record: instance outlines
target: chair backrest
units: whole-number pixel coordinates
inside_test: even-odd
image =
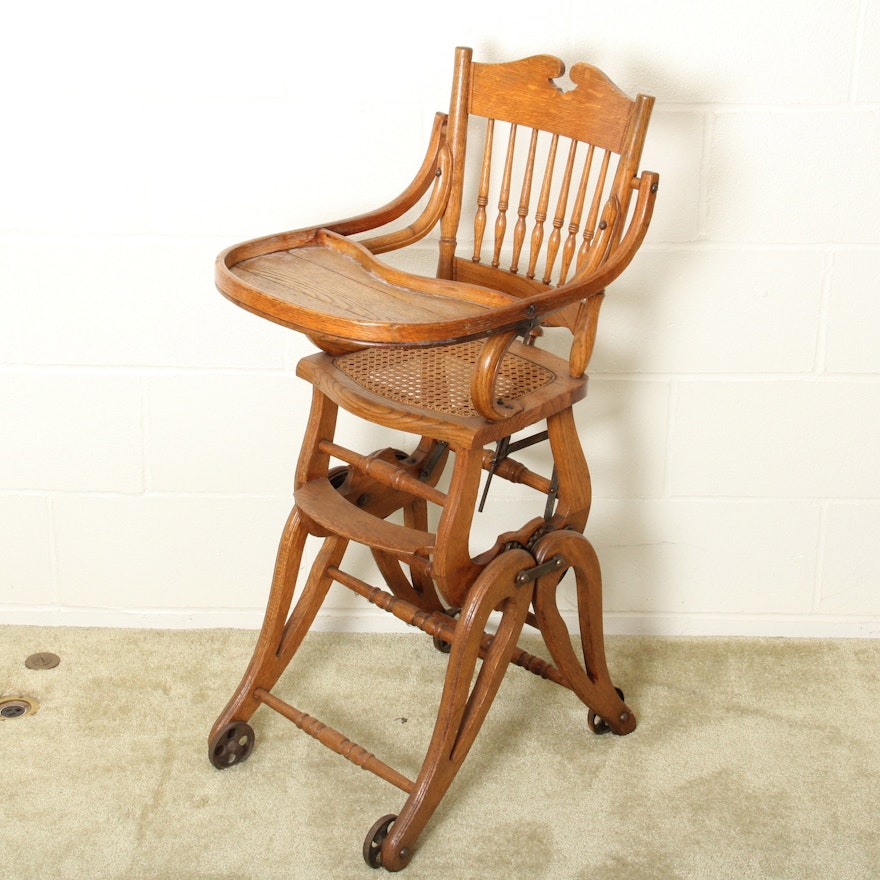
[[[565,64],[554,56],[540,55],[509,63],[490,64],[473,62],[470,48],[457,49],[447,136],[452,155],[451,193],[441,223],[438,276],[492,287],[521,297],[559,287],[595,270],[612,255],[624,232],[649,119],[654,98],[642,94],[632,101],[599,70],[585,63],[576,63],[569,74],[573,87],[565,91],[555,83],[565,73]],[[470,230],[461,228],[465,217],[473,217],[473,251],[465,256],[456,252],[458,238],[470,238]],[[555,321],[577,332],[577,307],[560,312]],[[478,160],[466,161],[469,143]]]

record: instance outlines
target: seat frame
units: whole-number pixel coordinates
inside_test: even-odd
[[[657,174],[637,171],[653,98],[629,99],[596,69],[581,63],[571,69],[576,88],[564,93],[553,83],[565,70],[559,59],[541,55],[508,64],[476,64],[467,48],[457,52],[450,113],[437,115],[425,160],[411,185],[388,206],[360,217],[255,240],[229,248],[218,257],[216,275],[220,292],[249,311],[304,333],[323,350],[300,361],[296,373],[313,386],[312,404],[296,471],[295,503],[281,538],[264,622],[250,665],[209,735],[209,760],[222,770],[250,756],[256,738],[248,720],[262,704],[274,709],[335,752],[408,793],[400,813],[382,817],[367,833],[363,855],[369,865],[397,872],[408,864],[424,828],[466,757],[510,663],[570,689],[588,707],[587,724],[596,733],[628,734],[637,726],[634,714],[610,678],[604,651],[601,574],[595,551],[583,534],[591,503],[591,479],[571,408],[587,394],[586,375],[604,289],[631,261],[647,231],[657,190]],[[336,730],[284,701],[273,690],[304,639],[334,582],[427,634],[449,658],[435,728],[419,773],[412,781]],[[406,346],[416,374],[428,357],[441,359],[474,340],[484,340],[473,368],[467,409],[442,411],[382,394],[341,369],[376,346]],[[483,472],[530,487],[545,497],[544,512],[500,534],[490,548],[472,557],[469,542]],[[468,124],[472,116],[488,118],[475,214],[473,258],[456,255],[462,211]],[[410,451],[390,447],[366,454],[343,447],[335,438],[339,407],[365,420],[420,438]],[[509,269],[500,268],[517,125],[532,131]],[[376,256],[414,243],[439,225],[438,277],[428,279],[392,268]],[[482,256],[496,123],[511,122],[490,261]],[[560,135],[591,144],[564,242],[562,232],[576,168],[573,145],[556,195],[551,180]],[[506,396],[499,394],[498,378],[512,358],[520,358],[553,378]],[[524,231],[539,130],[553,133],[531,235]],[[574,573],[582,662],[578,660],[558,603],[558,585],[566,572]],[[375,587],[341,566],[349,543],[368,546],[386,588]],[[554,473],[540,475],[512,458],[510,453],[545,439],[549,444]],[[533,344],[546,325],[568,327],[574,339],[567,362]],[[525,624],[540,631],[553,662],[525,651],[516,643]],[[306,539],[311,535],[323,540],[296,602],[294,596]],[[396,222],[421,201],[424,208],[409,225],[360,240],[352,238]],[[592,203],[585,196],[592,152],[604,154]],[[558,201],[549,237],[543,231],[554,194]],[[515,441],[512,437],[545,421],[547,429]],[[607,188],[605,181],[611,154],[621,157]],[[429,507],[440,511],[435,531],[429,528]],[[446,490],[437,488],[451,463]]]

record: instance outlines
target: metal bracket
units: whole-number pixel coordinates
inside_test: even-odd
[[[430,454],[423,462],[419,475],[420,480],[425,481],[430,478],[437,464],[448,446],[448,442],[440,441],[435,445]]]
[[[549,434],[546,430],[511,443],[510,435],[497,441],[495,454],[491,463],[478,507],[478,513],[483,511],[492,479],[499,465],[511,454],[545,441],[549,438]]]
[[[552,473],[544,515],[545,522],[549,522],[553,516],[558,496],[559,481],[556,467],[554,465]]]
[[[522,586],[539,578],[545,575],[562,569],[567,567],[567,562],[562,554],[557,554],[546,562],[529,569],[525,569],[518,573],[515,579],[516,586]]]

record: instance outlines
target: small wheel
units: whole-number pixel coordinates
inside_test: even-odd
[[[451,650],[451,643],[436,636],[433,636],[433,643],[436,650],[442,653],[448,654]],[[453,619],[457,617],[461,612],[461,608],[450,608],[443,611],[442,613]]]
[[[588,713],[588,726],[593,733],[599,735],[608,733],[611,729],[605,720],[591,709]],[[614,688],[621,700],[625,700],[623,691],[620,688],[616,687]]]
[[[343,486],[350,475],[351,469],[347,466],[340,466],[329,469],[327,477],[332,486],[339,491]]]
[[[363,846],[363,857],[367,865],[375,869],[382,867],[381,856],[381,848],[391,826],[398,816],[390,814],[381,818],[371,827],[366,836]]]
[[[230,722],[221,729],[209,744],[209,759],[213,766],[219,769],[224,769],[244,761],[250,756],[255,744],[255,736],[254,731],[250,725],[244,722]]]

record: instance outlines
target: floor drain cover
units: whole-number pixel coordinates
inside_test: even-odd
[[[34,713],[38,710],[39,706],[38,702],[31,697],[15,694],[0,697],[0,719],[10,720]]]
[[[36,670],[56,668],[60,662],[60,658],[55,654],[47,652],[41,652],[30,656],[26,659],[25,664],[27,668]]]

